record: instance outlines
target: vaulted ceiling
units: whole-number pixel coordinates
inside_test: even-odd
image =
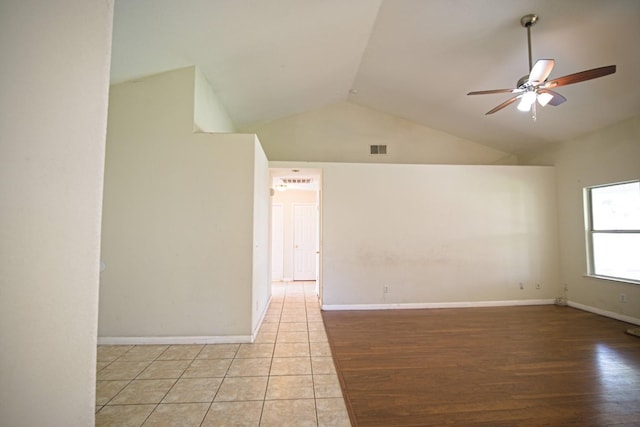
[[[630,117],[640,115],[640,0],[137,0],[116,0],[114,25],[111,82],[116,83],[190,65],[199,65],[239,130],[336,103],[348,101],[512,153],[550,142],[566,140]],[[488,117],[484,113],[509,98],[509,94],[466,96],[469,91],[515,87],[517,80],[528,73],[527,32],[520,24],[521,15],[536,13],[541,18],[532,29],[533,60],[552,57],[556,61],[550,79],[592,68],[617,64],[616,74],[556,89],[569,100],[558,107],[539,108],[536,121],[527,113],[519,112],[514,104]]]

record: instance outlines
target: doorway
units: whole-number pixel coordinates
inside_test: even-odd
[[[272,280],[276,282],[309,281],[316,281],[316,294],[320,295],[321,265],[321,169],[293,168],[271,168],[271,241]]]

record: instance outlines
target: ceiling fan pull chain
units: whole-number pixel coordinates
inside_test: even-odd
[[[532,105],[532,118],[534,122],[537,120],[537,106],[535,100],[534,103]]]

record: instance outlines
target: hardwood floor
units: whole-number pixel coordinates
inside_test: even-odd
[[[607,426],[611,425],[640,426],[640,339],[624,333],[629,324],[567,307],[545,306],[418,310],[350,311],[324,311],[323,317],[353,426],[441,426],[448,425],[471,426]]]

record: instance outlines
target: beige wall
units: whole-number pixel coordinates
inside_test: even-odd
[[[396,117],[348,102],[343,102],[312,111],[274,121],[270,123],[245,129],[242,131],[256,132],[270,161],[302,161],[331,162],[425,164],[517,164],[516,156]],[[370,155],[370,145],[387,145],[388,155]]]
[[[251,329],[254,336],[257,335],[259,327],[264,317],[271,294],[270,237],[269,233],[270,225],[270,206],[269,173],[268,161],[256,135],[251,135],[254,141],[253,190],[253,208],[252,212],[253,218],[253,256],[252,289],[251,309],[252,317]]]
[[[107,268],[101,273],[99,332],[100,342],[181,342],[248,341],[256,323],[252,320],[265,312],[268,299],[268,248],[264,241],[268,235],[268,221],[260,225],[268,210],[268,183],[267,160],[254,134],[192,134],[195,68],[191,67],[112,86],[110,95],[104,197],[102,259]]]
[[[102,189],[113,6],[113,1],[71,0],[63,2],[16,1],[0,2],[0,50],[3,55],[0,78],[0,346],[0,424],[4,426],[92,426],[94,422],[99,256]]]
[[[194,115],[193,119],[194,125],[194,131],[201,132],[224,133],[231,133],[235,132],[235,126],[205,76],[197,67],[192,67],[195,68],[194,75]]]
[[[640,117],[636,117],[587,135],[522,156],[522,161],[527,164],[555,165],[557,171],[559,234],[561,254],[562,282],[568,286],[567,296],[569,301],[582,307],[612,315],[640,324],[640,286],[587,277],[584,213],[583,189],[588,186],[632,180],[640,178]],[[619,293],[626,293],[628,302],[624,303],[619,302]]]
[[[557,238],[555,171],[549,167],[428,165],[381,165],[371,164],[270,162],[271,167],[322,168],[322,267],[324,308],[371,308],[452,306],[551,303],[560,293],[560,283]],[[389,286],[389,292],[383,293],[383,286]]]

